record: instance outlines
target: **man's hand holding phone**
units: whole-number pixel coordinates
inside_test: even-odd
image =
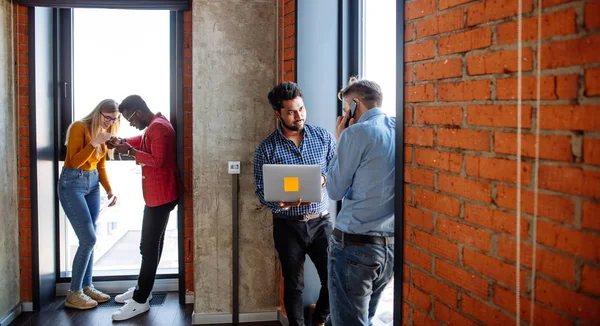
[[[336,140],[339,141],[340,136],[343,131],[348,127],[354,124],[355,122],[355,118],[354,120],[352,109],[346,111],[343,116],[339,116],[337,119],[336,130]]]
[[[131,145],[126,142],[121,142],[121,143],[115,146],[116,151],[121,154],[130,155],[134,155],[135,153],[135,152],[131,146]]]
[[[108,141],[107,139],[106,144],[109,149],[113,149],[115,148],[122,143],[121,139],[113,136]]]

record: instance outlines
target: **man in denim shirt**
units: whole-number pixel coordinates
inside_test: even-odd
[[[345,114],[338,118],[336,130],[338,142],[337,154],[328,166],[326,187],[331,200],[343,200],[342,208],[336,218],[335,228],[330,238],[328,267],[329,271],[328,283],[331,308],[331,321],[334,326],[357,325],[369,325],[376,311],[379,300],[386,285],[393,278],[394,254],[394,201],[395,179],[395,118],[389,117],[381,110],[382,94],[380,87],[374,82],[352,78],[347,87],[340,91],[339,97],[343,102]],[[355,106],[354,116],[350,117],[350,106]]]
[[[285,82],[275,87],[269,94],[268,98],[278,122],[278,128],[257,147],[254,157],[254,175],[257,195],[261,203],[273,211],[273,231],[274,241],[281,265],[284,281],[284,303],[290,326],[305,326],[304,319],[302,294],[304,287],[304,264],[307,253],[316,267],[321,283],[320,295],[315,305],[311,306],[312,325],[322,325],[329,315],[329,299],[327,289],[327,256],[328,238],[332,230],[332,224],[329,220],[328,206],[329,200],[325,186],[326,182],[325,175],[326,169],[334,154],[336,143],[333,135],[323,128],[309,125],[305,125],[306,115],[301,88],[293,82]],[[302,203],[300,198],[297,203],[267,202],[264,198],[263,164],[292,164],[321,165],[322,178],[321,201],[313,203]]]

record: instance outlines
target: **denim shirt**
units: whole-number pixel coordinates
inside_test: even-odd
[[[358,122],[342,132],[338,144],[337,155],[333,158],[328,167],[326,188],[331,199],[336,200],[343,200],[342,208],[336,218],[336,228],[347,233],[386,236],[393,236],[394,232],[395,163],[395,152],[396,118],[387,116],[380,108],[372,108],[362,115]]]

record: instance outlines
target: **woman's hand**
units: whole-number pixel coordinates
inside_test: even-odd
[[[109,198],[110,202],[108,206],[109,207],[111,207],[115,205],[117,201],[117,198],[112,192],[107,194],[108,196],[108,200]]]
[[[91,146],[97,146],[109,140],[112,136],[110,133],[104,133],[100,132],[90,143],[93,145]]]

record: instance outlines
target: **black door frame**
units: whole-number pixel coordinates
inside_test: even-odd
[[[53,33],[54,37],[53,52],[57,59],[54,63],[54,114],[56,118],[54,124],[56,140],[54,146],[55,153],[54,158],[54,179],[58,180],[58,160],[64,160],[65,148],[64,144],[66,131],[72,120],[73,114],[73,85],[72,58],[73,50],[72,43],[73,27],[72,23],[73,9],[62,9],[54,8],[53,13]],[[28,62],[29,74],[30,132],[30,177],[32,224],[32,288],[33,310],[41,310],[43,302],[40,297],[39,267],[39,241],[37,190],[37,170],[36,166],[37,156],[35,142],[36,133],[35,74],[35,7],[28,7],[29,58]],[[177,139],[177,154],[179,173],[183,176],[183,16],[183,11],[171,11],[170,16],[170,96],[171,114],[170,119],[176,131]],[[185,303],[184,219],[183,195],[180,199],[177,217],[178,221],[178,274],[168,274],[158,275],[156,279],[169,279],[178,278],[179,296],[180,305]],[[70,282],[70,277],[60,277],[60,247],[57,241],[55,245],[55,275],[56,283],[65,283]],[[94,281],[137,280],[136,274],[127,276],[112,276],[94,277]],[[60,205],[55,188],[55,208],[54,212],[55,222],[55,236],[58,241],[60,235],[58,222]]]
[[[404,220],[403,215],[404,209],[404,76],[404,47],[405,37],[404,0],[396,0],[396,139],[395,144],[396,148],[395,165],[395,234],[396,240],[394,245],[395,255],[395,262],[394,271],[396,276],[394,284],[394,297],[400,296],[401,300],[394,300],[394,325],[398,326],[402,325],[403,312],[402,314],[404,264]]]
[[[183,38],[183,22],[184,20],[182,11],[171,11],[171,26],[170,30],[171,54],[170,82],[171,88],[170,94],[171,100],[171,115],[170,120],[175,129],[177,138],[177,159],[180,176],[184,176],[184,151],[183,140],[184,136],[183,111],[183,49],[184,45]],[[178,221],[178,265],[179,273],[178,277],[179,283],[179,304],[185,304],[186,285],[185,278],[185,260],[184,233],[185,229],[184,218],[184,196],[181,196],[179,200],[177,217]]]

